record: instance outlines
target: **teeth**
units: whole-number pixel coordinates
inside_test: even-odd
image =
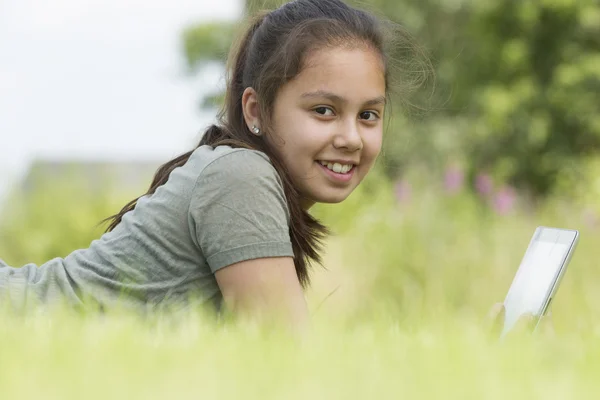
[[[354,165],[350,164],[343,165],[339,163],[329,163],[326,161],[319,161],[321,165],[325,166],[329,169],[337,173],[340,173],[344,174],[351,170],[353,166]]]

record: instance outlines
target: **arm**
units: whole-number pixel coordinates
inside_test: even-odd
[[[297,277],[293,260],[294,254],[289,234],[290,218],[282,185],[276,171],[267,159],[255,152],[245,151],[235,151],[219,158],[204,169],[197,183],[190,207],[191,232],[214,274],[223,296],[225,306],[237,316],[258,320],[262,323],[278,322],[297,331],[307,328],[308,313],[301,286]]]
[[[308,310],[302,289],[297,277],[292,257],[270,257],[239,262],[216,271],[215,276],[224,298],[225,306],[236,314],[244,318],[257,319],[262,322],[275,322],[291,329],[293,333],[303,333],[308,327]]]

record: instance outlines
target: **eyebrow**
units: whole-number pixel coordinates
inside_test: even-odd
[[[349,103],[346,99],[340,96],[333,93],[322,90],[318,90],[316,91],[303,93],[301,96],[303,98],[325,98],[333,102],[344,104]],[[386,96],[380,96],[369,100],[364,103],[364,106],[372,106],[382,104],[386,104]]]

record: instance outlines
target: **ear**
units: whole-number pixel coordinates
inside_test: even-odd
[[[245,121],[250,132],[254,126],[261,128],[260,126],[259,109],[258,100],[256,91],[253,88],[249,87],[244,90],[241,101],[242,101],[242,107]]]

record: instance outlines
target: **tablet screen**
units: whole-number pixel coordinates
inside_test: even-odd
[[[559,275],[570,249],[575,241],[576,235],[575,231],[547,228],[538,228],[515,276],[504,303],[505,307],[505,318],[504,333],[511,329],[521,315],[528,313],[538,316],[542,313],[547,298],[551,292],[555,282]]]

